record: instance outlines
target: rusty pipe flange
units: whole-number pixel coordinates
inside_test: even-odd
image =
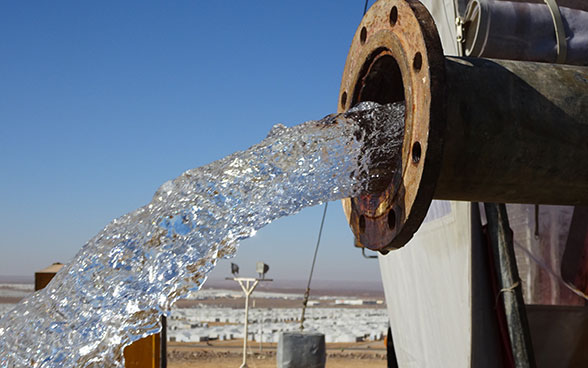
[[[420,2],[413,0],[380,0],[372,6],[363,18],[355,34],[346,62],[340,90],[338,111],[342,112],[362,101],[374,101],[380,103],[405,101],[406,113],[401,162],[393,163],[396,167],[387,188],[379,192],[343,200],[343,206],[349,223],[356,237],[356,245],[383,252],[401,247],[409,241],[422,222],[430,205],[440,169],[445,123],[445,96],[444,87],[445,69],[441,43],[432,17]]]

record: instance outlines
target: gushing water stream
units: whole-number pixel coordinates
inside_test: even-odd
[[[305,207],[356,195],[367,187],[371,157],[398,156],[402,142],[404,118],[404,105],[380,105],[373,103],[364,103],[344,114],[331,115],[319,121],[310,121],[291,128],[276,124],[264,140],[245,151],[235,153],[208,165],[187,171],[177,178],[164,184],[158,189],[150,203],[113,221],[86,243],[71,263],[63,268],[46,288],[28,297],[0,320],[0,367],[123,367],[123,347],[134,341],[160,330],[160,315],[167,314],[175,301],[200,287],[219,258],[235,253],[239,241],[251,236],[259,229],[277,218],[296,213]],[[375,145],[368,142],[388,142]]]

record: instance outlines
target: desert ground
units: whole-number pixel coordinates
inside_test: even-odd
[[[197,367],[210,368],[239,367],[242,362],[242,340],[233,340],[229,341],[214,341],[207,343],[180,343],[172,342],[168,343],[168,368],[186,368]],[[348,368],[355,367],[386,368],[386,353],[383,340],[376,342],[340,343],[327,344],[327,368]],[[276,368],[276,344],[264,343],[260,352],[259,343],[252,342],[249,346],[249,353],[247,363],[250,368]]]

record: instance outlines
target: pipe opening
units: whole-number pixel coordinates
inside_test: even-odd
[[[365,101],[371,101],[383,104],[405,101],[404,90],[404,85],[400,69],[394,57],[386,50],[380,50],[380,52],[376,51],[377,55],[373,57],[371,63],[369,60],[364,67],[366,69],[363,77],[359,78],[358,82],[361,86],[356,86],[357,95],[353,102],[355,104]]]
[[[366,101],[371,101],[383,104],[405,102],[405,93],[403,80],[399,65],[388,49],[378,49],[373,52],[364,65],[354,90],[354,97],[351,105]],[[401,178],[402,156],[402,149],[401,145],[384,155],[371,157],[370,178],[367,193],[377,194],[385,192],[392,182],[394,188],[398,188]],[[383,146],[390,142],[375,139],[371,144]],[[404,131],[405,122],[403,119],[400,129]],[[401,141],[405,138],[401,136]]]

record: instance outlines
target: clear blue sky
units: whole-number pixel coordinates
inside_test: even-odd
[[[114,218],[148,203],[159,185],[190,168],[200,166],[260,141],[275,123],[290,125],[322,117],[336,110],[339,85],[348,48],[363,11],[364,0],[307,1],[93,1],[18,1],[2,2],[0,10],[0,275],[27,275],[55,261],[68,262],[89,238]],[[322,212],[321,207],[308,209],[296,216],[275,222],[244,243],[234,261],[240,264],[243,273],[253,273],[255,260],[265,260],[271,267],[270,275],[275,278],[302,279],[307,277]],[[352,247],[352,235],[345,221],[339,202],[330,204],[317,266],[316,279],[363,280],[380,279],[377,261],[363,259],[360,252]],[[221,262],[212,277],[221,278],[228,274],[228,261]]]

